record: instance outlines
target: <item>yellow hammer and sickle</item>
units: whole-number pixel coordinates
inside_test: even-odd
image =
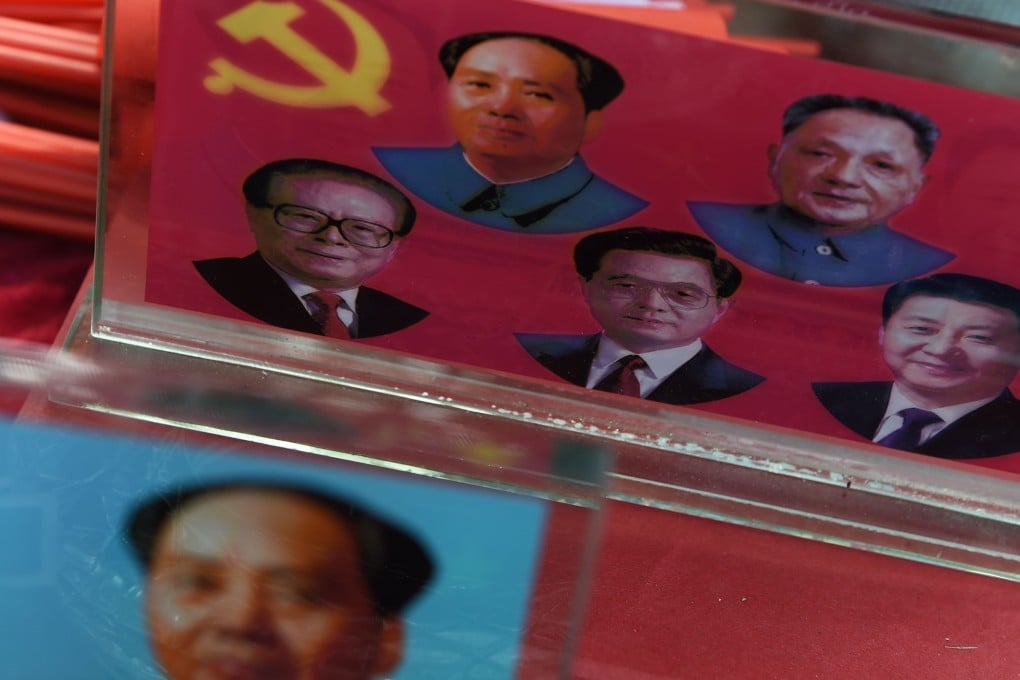
[[[350,71],[344,69],[291,27],[290,23],[304,14],[304,10],[294,2],[277,3],[258,0],[220,19],[217,24],[240,43],[248,43],[258,39],[263,39],[312,74],[321,84],[308,86],[290,85],[262,78],[240,68],[223,58],[216,58],[209,64],[214,73],[205,79],[204,84],[209,91],[218,94],[229,94],[236,87],[262,98],[286,105],[316,108],[355,106],[371,117],[390,109],[390,104],[379,94],[390,73],[390,56],[385,42],[373,25],[360,14],[338,0],[319,0],[346,24],[354,37],[355,61]]]

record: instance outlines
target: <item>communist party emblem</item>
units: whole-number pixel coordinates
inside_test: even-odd
[[[390,73],[390,56],[385,42],[372,24],[356,11],[338,0],[317,0],[335,14],[349,29],[354,39],[355,61],[349,70],[338,64],[290,26],[292,22],[304,15],[305,10],[294,2],[272,2],[257,0],[219,19],[218,26],[240,43],[264,40],[313,75],[319,83],[312,85],[292,85],[265,79],[239,67],[224,58],[213,59],[209,65],[213,73],[205,78],[204,85],[211,92],[223,95],[239,89],[261,98],[289,106],[315,108],[356,107],[370,117],[390,109],[390,104],[379,94]]]

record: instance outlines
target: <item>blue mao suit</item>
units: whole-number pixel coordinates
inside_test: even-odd
[[[892,230],[886,224],[877,224],[853,233],[827,237],[815,228],[815,222],[779,204],[758,205],[688,202],[688,208],[697,222],[717,245],[742,261],[766,272],[792,280],[829,286],[854,287],[889,284],[928,273],[952,260],[954,254]]]
[[[417,196],[445,212],[482,225],[502,230],[533,234],[551,234],[583,231],[615,223],[632,215],[648,205],[646,201],[619,188],[593,174],[578,154],[566,168],[547,176],[513,184],[495,185],[474,170],[465,160],[462,147],[458,144],[447,148],[373,148],[375,155],[390,174]]]

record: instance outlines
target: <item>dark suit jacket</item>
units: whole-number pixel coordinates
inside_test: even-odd
[[[205,280],[224,298],[235,306],[256,318],[274,326],[308,333],[321,334],[321,329],[312,319],[303,305],[277,273],[256,252],[244,258],[221,258],[193,262],[195,267]],[[425,318],[428,312],[375,289],[362,286],[358,293],[355,313],[357,317],[357,338],[367,338],[399,331]]]
[[[963,459],[993,457],[1020,451],[1020,402],[1006,389],[994,400],[949,425],[919,447],[917,453],[940,458]],[[816,383],[812,386],[817,397],[834,417],[856,433],[870,440],[874,436],[885,413],[893,382],[860,382],[856,383]]]
[[[644,399],[678,405],[694,404],[722,399],[747,391],[763,381],[763,377],[726,362],[705,345],[694,357],[670,375]],[[588,336],[533,334],[516,334],[517,340],[539,363],[566,380],[582,387],[586,386],[589,371],[597,351],[601,334]]]

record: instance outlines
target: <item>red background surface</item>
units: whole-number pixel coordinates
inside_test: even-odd
[[[192,260],[248,254],[255,248],[243,216],[240,182],[252,169],[273,158],[324,157],[387,176],[371,154],[370,146],[447,146],[452,140],[441,111],[445,80],[434,54],[444,39],[475,30],[540,30],[574,41],[614,63],[627,81],[623,95],[606,109],[602,135],[582,149],[586,162],[602,177],[650,200],[652,205],[620,225],[640,224],[702,233],[685,208],[686,199],[768,203],[774,199],[766,174],[766,147],[778,140],[782,109],[798,97],[823,92],[869,95],[929,113],[944,133],[927,171],[931,178],[916,204],[892,219],[896,228],[959,254],[944,270],[973,273],[1020,285],[1012,205],[1020,171],[1020,134],[1004,132],[1020,117],[1020,104],[1012,100],[810,59],[790,57],[531,5],[450,0],[438,12],[431,3],[356,0],[349,3],[378,28],[389,46],[393,71],[382,92],[393,108],[372,118],[355,108],[301,109],[268,102],[239,90],[225,96],[209,93],[202,85],[212,59],[221,56],[266,78],[302,85],[311,77],[262,39],[242,45],[215,26],[216,19],[245,4],[242,0],[164,3],[157,97],[150,226],[111,243],[148,243],[148,259],[109,250],[105,293],[121,300],[146,301],[234,319],[253,320],[219,297],[194,271]],[[401,332],[358,342],[552,381],[559,379],[532,360],[513,338],[513,332],[588,333],[597,330],[580,295],[569,257],[579,234],[536,236],[504,232],[458,220],[419,202],[420,219],[395,260],[370,284],[433,312],[427,320]],[[832,418],[810,393],[810,382],[889,379],[878,350],[879,301],[884,288],[820,288],[790,282],[744,266],[745,282],[730,313],[706,336],[713,348],[730,361],[769,378],[750,392],[696,408],[758,422],[863,441]],[[343,66],[352,62],[351,43],[338,19],[317,2],[302,1],[306,14],[291,26]],[[978,463],[1005,470],[1020,470],[1020,455]]]

